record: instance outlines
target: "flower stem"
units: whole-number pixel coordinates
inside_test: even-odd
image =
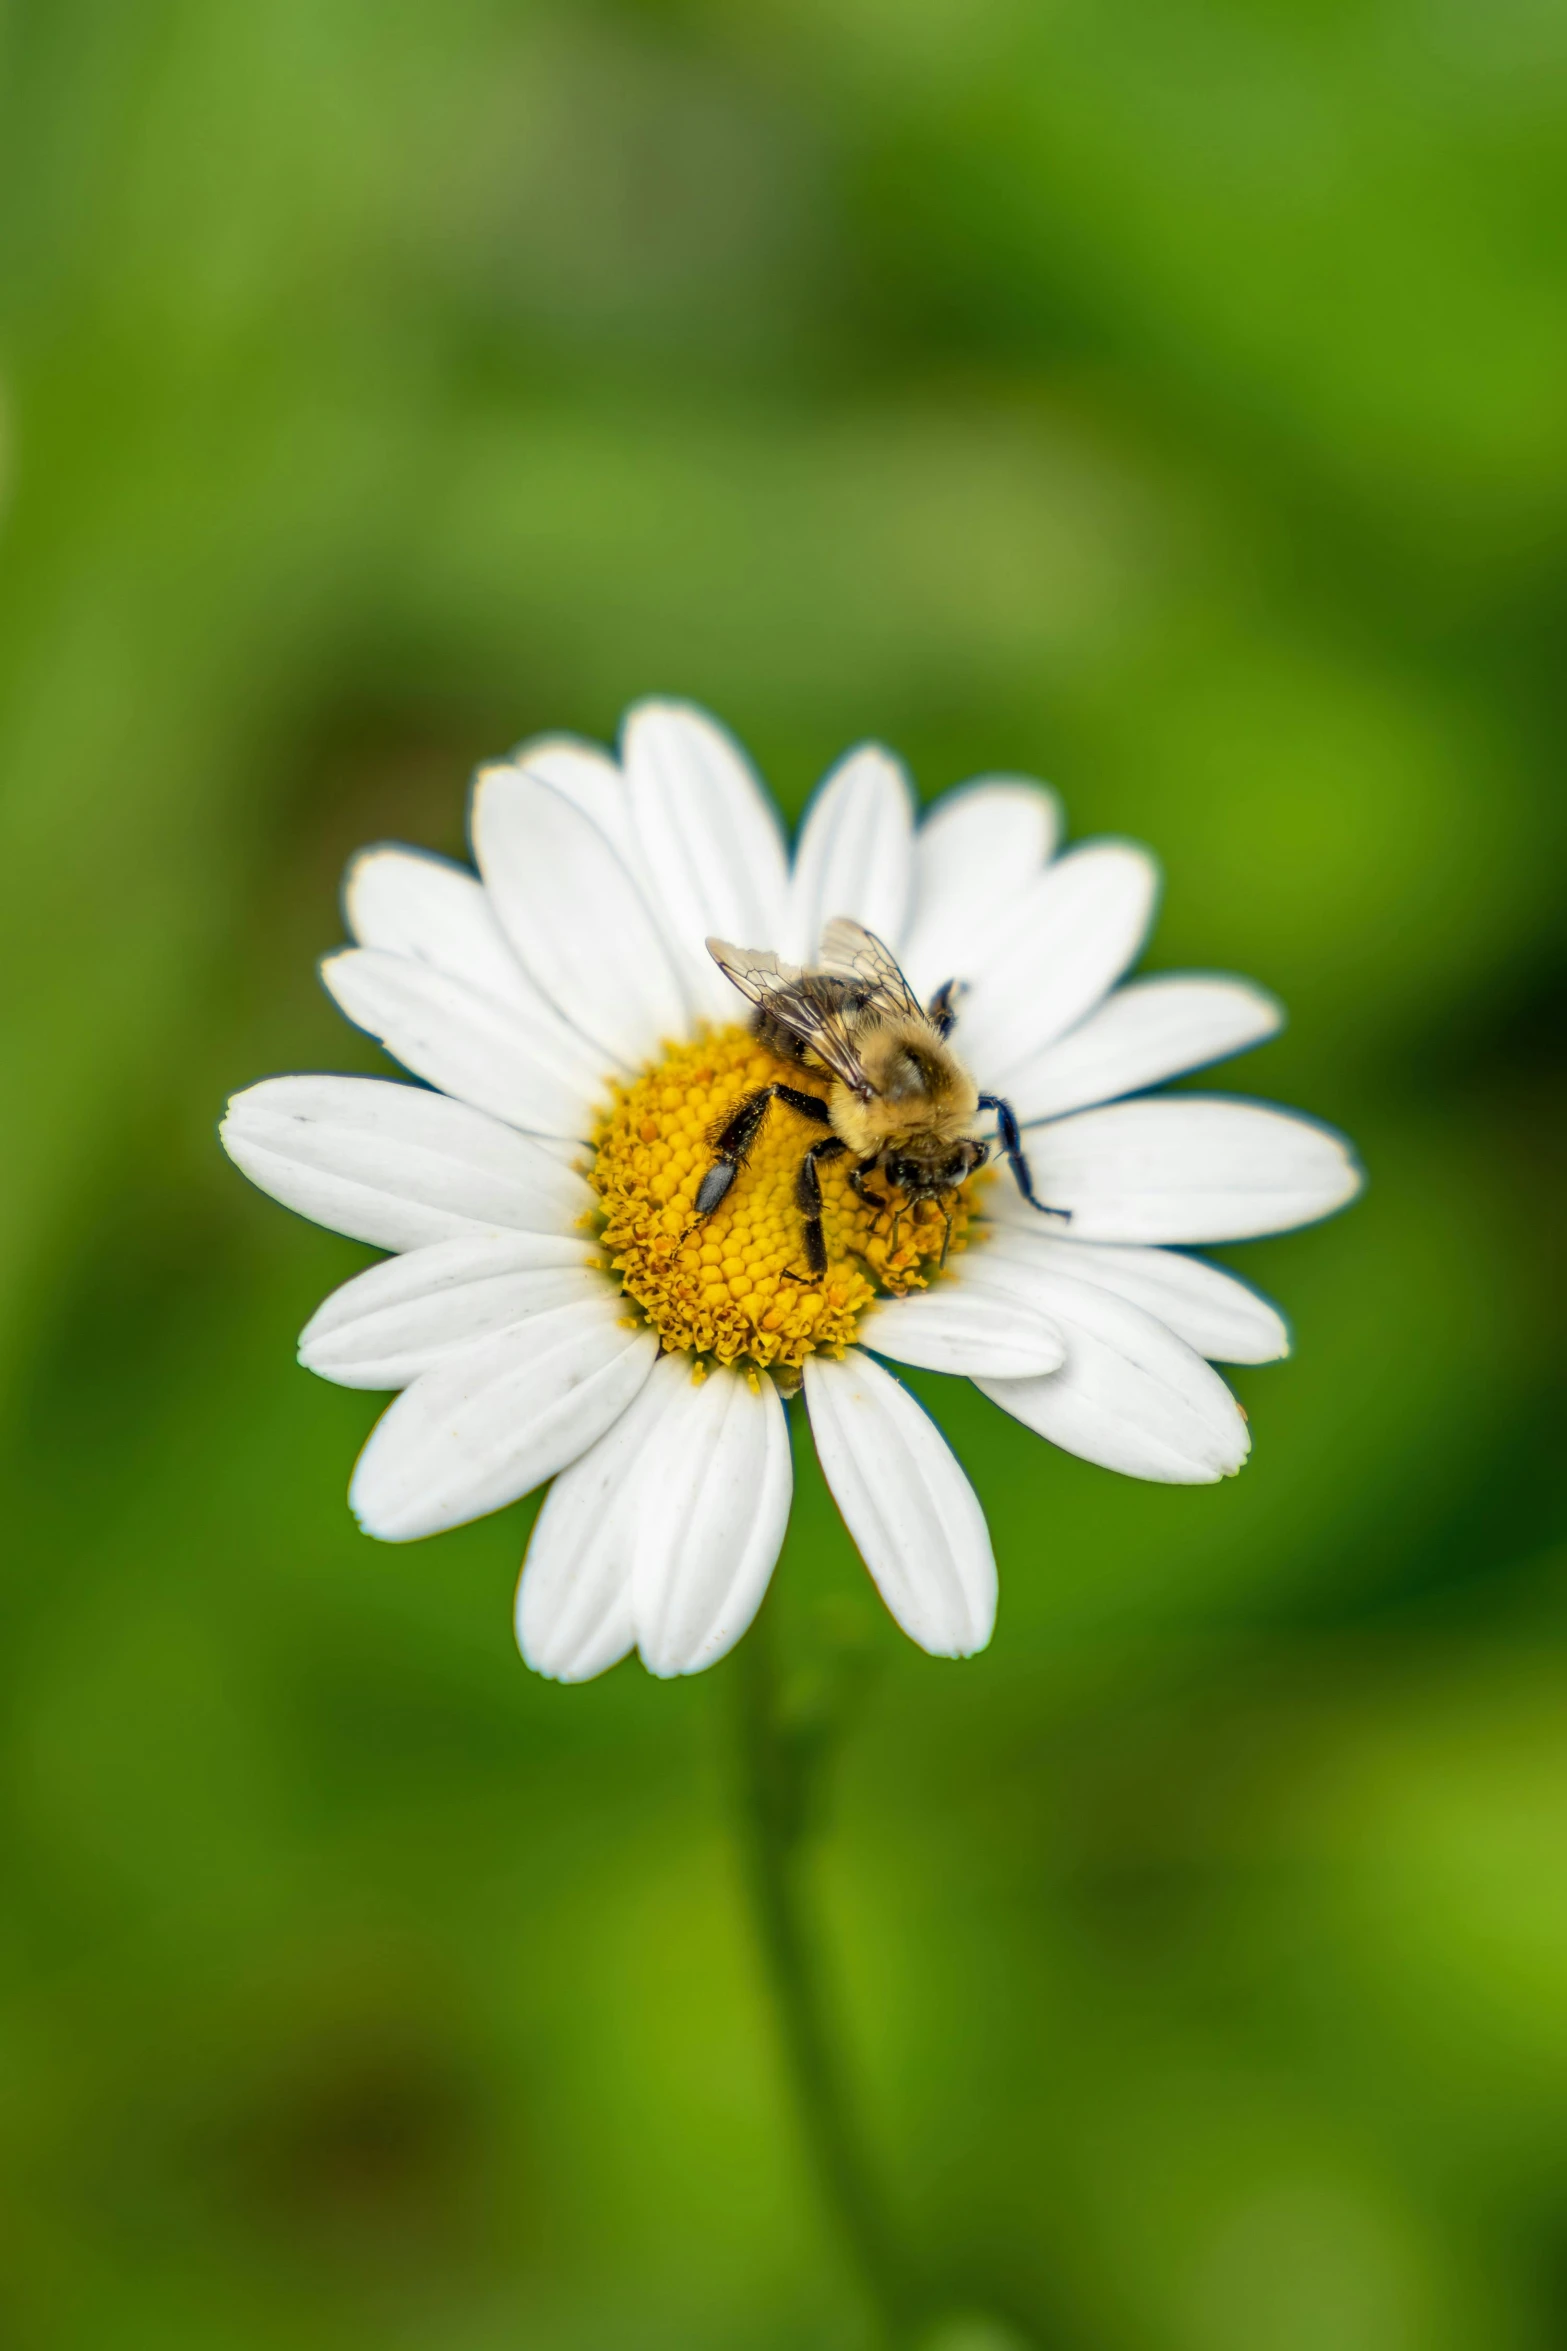
[[[785,1705],[771,1605],[766,1605],[740,1647],[733,1682],[747,1874],[754,1919],[772,1990],[783,2049],[807,2153],[821,2198],[856,2268],[888,2351],[906,2342],[918,2302],[895,2244],[847,2088],[844,2065],[810,1926],[804,1874],[812,1806],[833,1725],[808,1715],[794,1721]]]

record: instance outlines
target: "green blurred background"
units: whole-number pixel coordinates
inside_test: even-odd
[[[844,745],[874,733],[908,756],[927,795],[985,767],[1049,776],[1075,826],[1149,840],[1168,876],[1152,964],[1246,970],[1283,993],[1294,1024],[1233,1082],[1335,1120],[1363,1146],[1372,1190],[1345,1221],[1232,1254],[1294,1317],[1297,1359],[1236,1378],[1257,1435],[1253,1465],[1220,1491],[1140,1487],[1053,1453],[955,1383],[923,1382],[991,1508],[1004,1584],[995,1646],[963,1667],[923,1659],[882,1619],[807,1461],[775,1607],[785,1655],[808,1662],[823,1614],[860,1628],[874,1667],[839,1758],[815,1876],[869,2133],[933,2309],[989,2313],[945,2341],[1075,2351],[1540,2351],[1567,2343],[1567,1603],[1555,1338],[1567,482],[1567,18],[1547,0],[606,0],[12,0],[0,10],[0,793],[3,797],[4,1900],[0,1915],[0,2343],[27,2351],[598,2351],[858,2345],[864,2308],[804,2169],[734,1855],[729,1668],[663,1687],[634,1667],[563,1692],[519,1665],[508,1610],[531,1505],[407,1550],[359,1538],[343,1490],[377,1402],[300,1373],[291,1341],[320,1296],[367,1257],[251,1193],[215,1149],[224,1094],[270,1071],[385,1067],[318,990],[345,855],[388,834],[458,851],[470,766],[544,727],[606,735],[640,692],[689,693],[742,734],[792,810]]]

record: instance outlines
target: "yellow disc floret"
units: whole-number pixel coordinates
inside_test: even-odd
[[[620,1090],[595,1139],[596,1156],[588,1177],[602,1199],[602,1245],[621,1284],[668,1350],[796,1372],[813,1348],[839,1354],[855,1337],[857,1319],[880,1293],[898,1294],[929,1282],[940,1264],[946,1232],[945,1208],[931,1199],[908,1203],[877,1174],[866,1179],[877,1206],[859,1198],[846,1180],[854,1163],[847,1154],[819,1163],[827,1271],[814,1281],[807,1273],[803,1221],[795,1190],[804,1154],[829,1131],[775,1100],[727,1196],[709,1218],[695,1221],[695,1193],[715,1158],[713,1139],[745,1096],[774,1081],[827,1098],[828,1078],[778,1058],[738,1025],[671,1048],[657,1065]],[[973,1181],[953,1204],[950,1248],[964,1247]]]

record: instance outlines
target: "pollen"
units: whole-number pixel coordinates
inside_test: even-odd
[[[696,1190],[715,1159],[713,1139],[745,1097],[774,1080],[827,1098],[829,1080],[772,1055],[749,1031],[737,1025],[670,1048],[660,1062],[620,1090],[596,1137],[590,1181],[600,1197],[600,1243],[626,1294],[669,1351],[795,1374],[816,1348],[837,1355],[855,1338],[858,1319],[876,1298],[926,1286],[937,1274],[946,1237],[945,1209],[934,1200],[907,1201],[875,1173],[865,1180],[875,1206],[850,1189],[850,1155],[818,1163],[827,1267],[816,1280],[807,1273],[804,1223],[795,1190],[805,1152],[829,1131],[774,1100],[724,1202],[704,1221],[695,1219]],[[953,1202],[950,1252],[965,1247],[974,1179]]]

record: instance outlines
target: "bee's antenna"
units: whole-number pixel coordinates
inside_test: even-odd
[[[946,1210],[943,1245],[938,1265],[938,1273],[944,1270],[948,1255],[955,1213],[955,1204]]]

